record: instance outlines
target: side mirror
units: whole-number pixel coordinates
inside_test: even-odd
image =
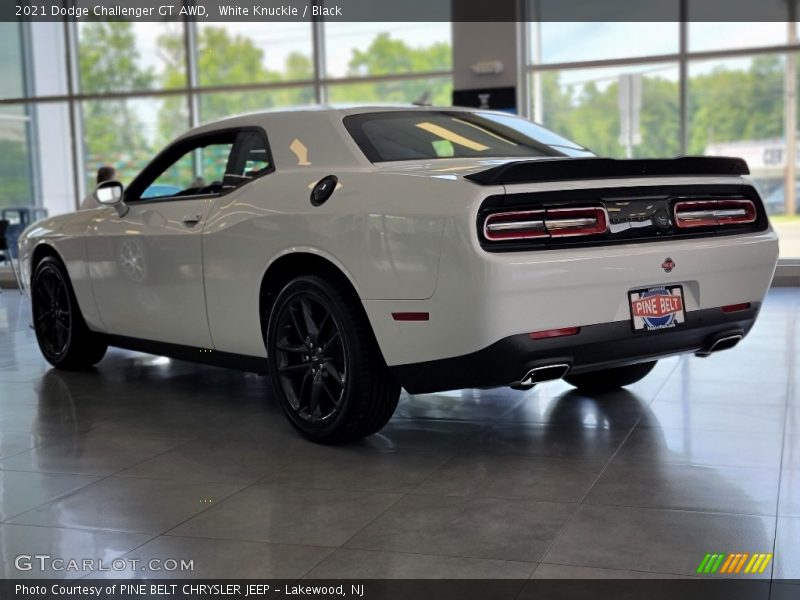
[[[115,208],[119,216],[122,217],[129,211],[123,200],[123,188],[122,184],[116,181],[106,181],[99,184],[94,194],[95,199],[101,204],[107,206],[111,206]]]

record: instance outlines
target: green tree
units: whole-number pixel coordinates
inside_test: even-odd
[[[197,42],[198,52],[197,66],[200,86],[215,86],[240,85],[309,79],[313,74],[313,63],[309,57],[297,52],[288,55],[283,73],[265,68],[265,53],[250,38],[238,34],[232,35],[226,28],[210,26],[199,29]],[[315,97],[310,86],[263,91],[229,91],[204,93],[199,98],[200,118],[204,122],[236,114],[278,107],[311,103]],[[164,86],[172,84],[185,73],[182,38],[173,34],[166,34],[159,37],[159,48],[165,63],[162,79]],[[174,136],[169,124],[175,122],[175,114],[186,114],[185,100],[182,96],[166,99],[159,117],[162,144]]]
[[[559,73],[542,73],[542,93],[544,108],[544,125],[586,146],[598,154],[604,156],[621,157],[625,155],[625,146],[620,143],[620,117],[618,105],[619,84],[615,80],[602,87],[597,80],[570,86],[559,86]],[[641,144],[634,146],[634,157],[647,157],[673,155],[679,152],[678,87],[676,83],[657,76],[646,76],[642,82],[642,110],[640,118]]]
[[[449,70],[451,66],[452,51],[449,44],[440,42],[423,47],[413,48],[401,40],[393,39],[387,31],[378,34],[365,51],[353,49],[351,58],[348,64],[348,75],[352,76],[381,75]],[[406,103],[415,101],[428,94],[432,103],[438,105],[450,105],[452,100],[452,81],[448,78],[402,80],[390,82],[374,82],[331,86],[329,94],[331,102],[338,103],[356,102],[361,103]]]
[[[782,102],[784,71],[783,62],[777,57],[755,57],[747,69],[734,70],[720,67],[707,74],[694,76],[689,83],[689,112],[690,118],[689,153],[703,153],[706,147],[711,143],[775,138],[783,135]]]
[[[753,58],[748,67],[735,69],[721,66],[708,73],[696,75],[688,80],[688,154],[704,154],[708,146],[713,143],[778,138],[783,135],[782,104],[784,69],[782,59],[772,56]],[[618,82],[613,81],[602,87],[594,81],[568,86],[560,85],[559,73],[547,72],[542,74],[544,125],[585,145],[602,156],[623,157],[626,149],[619,142]],[[643,142],[633,148],[636,157],[670,156],[680,152],[679,83],[654,74],[643,75],[642,104],[640,127]]]
[[[81,25],[78,56],[81,91],[85,93],[97,93],[149,89],[154,81],[152,70],[141,67],[132,22],[92,22]],[[103,164],[112,164],[120,170],[122,178],[130,178],[141,165],[140,157],[149,155],[151,148],[149,141],[143,133],[143,124],[129,100],[118,99],[84,101],[82,106],[87,186],[91,190],[95,168]]]
[[[353,49],[352,57],[348,65],[348,71],[350,75],[379,75],[433,71],[441,71],[450,69],[452,52],[449,44],[442,42],[438,42],[426,47],[413,48],[407,45],[404,41],[391,38],[390,33],[384,32],[378,34],[365,51]]]

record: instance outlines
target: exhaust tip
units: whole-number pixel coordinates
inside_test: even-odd
[[[707,347],[702,350],[695,353],[696,356],[701,357],[706,357],[717,352],[730,349],[737,345],[743,338],[743,335],[737,333],[723,336],[716,339]]]
[[[545,365],[531,369],[520,381],[520,385],[530,385],[541,382],[560,379],[564,377],[571,367],[568,363],[556,363],[555,364]]]

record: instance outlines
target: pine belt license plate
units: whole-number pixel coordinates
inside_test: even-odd
[[[685,312],[682,285],[668,285],[658,287],[629,291],[629,301],[633,328],[636,332],[668,329],[680,326],[685,322]]]

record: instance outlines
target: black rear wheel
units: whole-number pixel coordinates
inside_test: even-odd
[[[655,366],[657,361],[647,362],[580,374],[564,376],[564,380],[582,391],[593,393],[608,392],[637,382],[644,378]]]
[[[100,361],[107,350],[107,346],[98,335],[89,330],[81,314],[65,268],[58,258],[48,256],[38,263],[32,279],[31,292],[34,329],[40,349],[46,360],[55,367],[67,369],[77,369],[90,367]]]
[[[380,354],[364,314],[353,295],[322,278],[309,275],[294,279],[278,294],[269,317],[266,343],[273,391],[292,424],[309,439],[323,443],[338,443],[357,439],[376,432],[386,424],[396,408],[400,389],[389,372]]]

